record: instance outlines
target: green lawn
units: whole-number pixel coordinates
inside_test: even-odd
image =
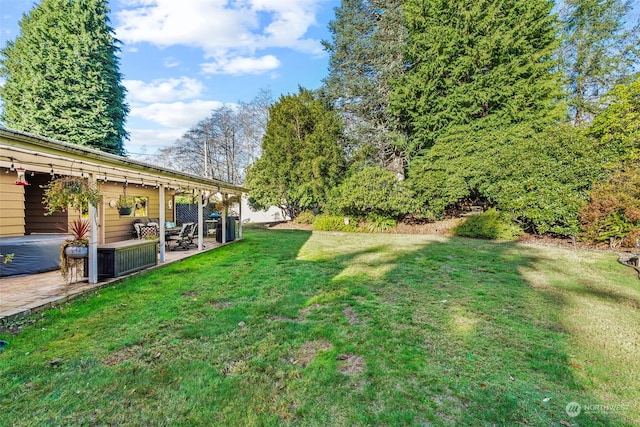
[[[138,276],[34,317],[18,336],[0,335],[11,343],[0,355],[0,425],[200,425],[231,426],[284,425],[323,426],[454,426],[462,425],[599,426],[638,425],[640,421],[640,281],[633,270],[617,263],[615,254],[431,236],[336,233],[253,229],[246,230],[244,241]],[[569,402],[580,403],[582,411],[577,417],[569,417],[565,409]]]

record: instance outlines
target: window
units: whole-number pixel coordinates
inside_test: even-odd
[[[148,197],[135,196],[135,205],[133,211],[133,217],[148,217],[149,215],[148,211],[149,199]]]

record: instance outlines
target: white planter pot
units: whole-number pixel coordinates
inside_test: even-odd
[[[87,257],[88,253],[88,246],[70,245],[65,248],[65,255],[70,258],[83,258]]]

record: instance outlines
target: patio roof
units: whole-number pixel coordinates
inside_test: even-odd
[[[77,176],[92,174],[96,180],[123,182],[151,185],[158,185],[162,184],[166,187],[181,190],[204,189],[233,194],[240,194],[248,191],[246,188],[215,179],[181,172],[74,144],[64,142],[0,126],[0,167],[23,167],[28,171]]]
[[[0,126],[0,167],[8,171],[23,168],[27,173],[32,172],[54,176],[74,176],[87,178],[91,182],[104,184],[111,183],[123,183],[124,189],[130,184],[139,184],[143,187],[156,187],[158,195],[159,227],[160,262],[165,263],[165,226],[166,204],[165,199],[167,190],[175,190],[175,193],[190,192],[195,196],[198,192],[203,197],[198,197],[198,249],[203,251],[204,245],[203,231],[204,227],[203,209],[204,201],[210,194],[220,193],[226,201],[229,195],[240,195],[248,191],[243,187],[219,180],[177,171],[78,145],[52,139]],[[89,283],[97,283],[97,259],[98,235],[101,225],[98,221],[97,205],[88,205],[88,220],[91,225],[89,236]],[[24,194],[22,201],[11,206],[11,211],[25,214]],[[222,213],[222,243],[226,243],[226,208]],[[237,235],[242,236],[242,226],[240,222]],[[241,219],[241,206],[237,216]],[[104,202],[99,204],[104,208]],[[17,235],[13,233],[6,236]]]

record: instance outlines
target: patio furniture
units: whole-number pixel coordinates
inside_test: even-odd
[[[107,244],[98,245],[97,250],[97,266],[99,278],[108,278],[117,277],[132,273],[152,266],[157,265],[157,240],[128,240]],[[86,276],[88,270],[88,261],[85,257],[84,271]]]
[[[146,225],[142,225],[138,228],[140,229],[139,236],[140,239],[154,239],[158,238],[159,234],[159,228],[158,226],[151,223],[150,223]]]
[[[168,246],[170,250],[174,250],[178,248],[187,249],[194,244],[193,241],[194,235],[197,231],[197,224],[192,222],[184,223],[180,231],[177,235],[172,235],[166,236],[166,241]],[[175,247],[171,248],[172,241],[176,243]]]

